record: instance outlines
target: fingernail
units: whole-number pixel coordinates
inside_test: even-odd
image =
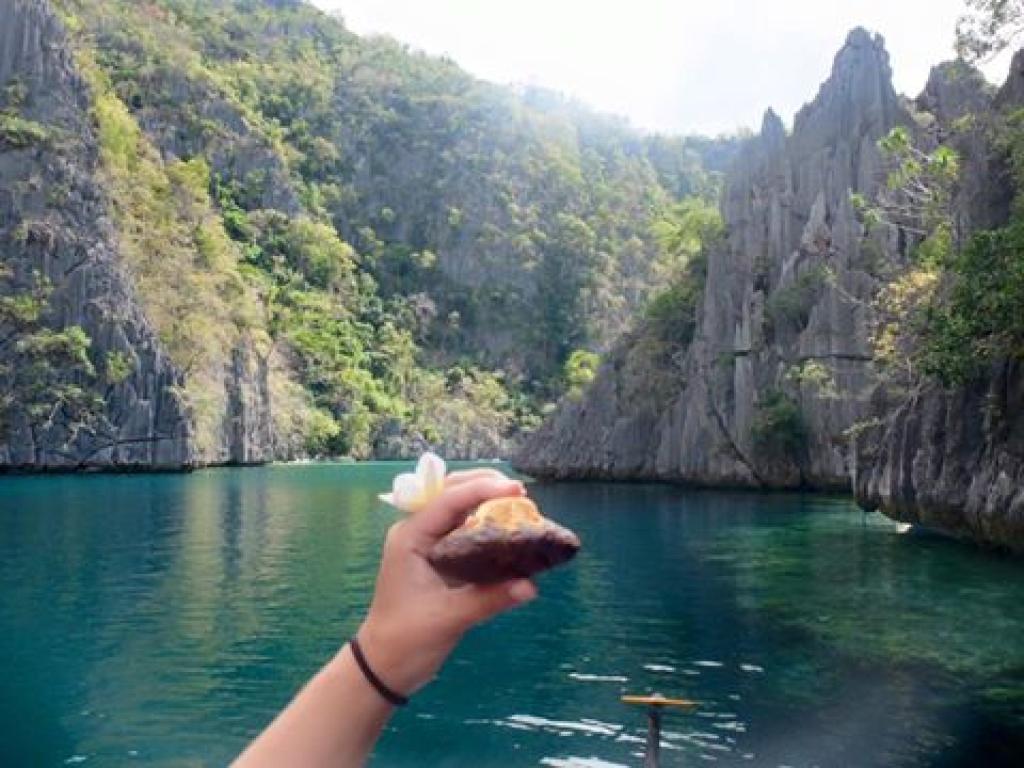
[[[528,602],[534,599],[537,595],[536,587],[528,580],[519,580],[511,584],[508,589],[508,594],[515,602],[520,604]]]

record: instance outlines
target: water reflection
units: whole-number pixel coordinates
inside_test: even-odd
[[[437,681],[394,720],[374,760],[380,766],[636,765],[645,733],[643,713],[618,703],[622,693],[657,692],[699,700],[697,712],[665,716],[665,765],[712,761],[726,765],[969,765],[984,752],[987,765],[1013,765],[1024,744],[1024,574],[1019,564],[941,540],[899,534],[895,526],[837,499],[687,492],[660,486],[540,485],[531,489],[543,508],[579,531],[586,547],[574,564],[543,579],[541,601],[470,634]],[[372,464],[205,472],[186,477],[13,478],[0,480],[0,661],[4,764],[224,764],[356,626],[372,587],[380,542],[394,516],[374,498],[396,469]]]

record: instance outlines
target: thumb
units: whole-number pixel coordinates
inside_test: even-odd
[[[531,601],[537,596],[537,588],[530,579],[517,579],[490,585],[470,585],[460,588],[459,612],[467,627],[483,622],[504,611]]]

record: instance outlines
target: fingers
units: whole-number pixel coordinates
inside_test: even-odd
[[[529,602],[537,596],[537,587],[528,579],[519,579],[492,585],[467,585],[458,589],[457,608],[461,619],[467,628],[487,620],[504,611]]]
[[[487,473],[456,482],[448,487],[424,508],[408,519],[408,525],[415,534],[435,539],[443,536],[462,524],[468,514],[484,501],[494,498],[525,495],[525,489],[522,483],[510,479],[499,473]]]
[[[454,471],[448,474],[445,479],[446,488],[456,485],[475,479],[486,478],[508,479],[506,475],[498,470],[493,468],[475,468],[471,469]]]

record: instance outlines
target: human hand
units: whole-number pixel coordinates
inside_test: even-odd
[[[529,579],[517,579],[490,585],[450,584],[427,562],[427,554],[437,541],[460,525],[478,505],[492,498],[526,495],[523,485],[492,469],[478,469],[451,473],[445,478],[445,490],[421,510],[392,526],[387,535],[373,599],[367,617],[359,631],[360,644],[371,667],[387,686],[398,693],[409,695],[430,681],[467,629],[506,610],[536,598],[536,588]]]

